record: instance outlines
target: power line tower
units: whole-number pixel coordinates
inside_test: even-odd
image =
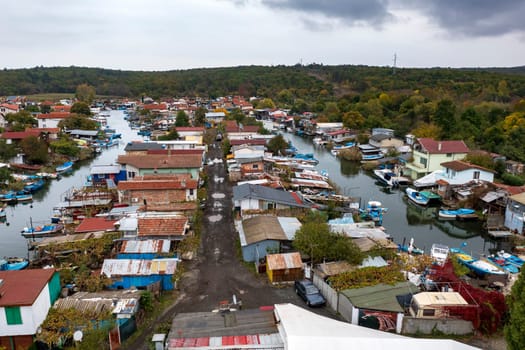
[[[393,67],[392,67],[393,69],[392,74],[395,75],[396,71],[397,57],[397,53],[394,53],[393,60]]]

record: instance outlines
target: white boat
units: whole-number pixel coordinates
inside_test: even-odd
[[[420,205],[425,206],[434,201],[440,200],[441,197],[438,195],[429,191],[418,191],[412,188],[408,187],[407,187],[405,191],[407,195],[409,200],[410,200],[416,204]]]
[[[434,262],[438,265],[444,265],[448,257],[449,251],[450,250],[448,246],[442,244],[434,243],[431,248],[430,255]]]
[[[409,184],[410,180],[406,177],[402,176],[398,176],[395,172],[389,169],[374,169],[374,174],[380,181],[388,186],[392,187],[405,186]]]

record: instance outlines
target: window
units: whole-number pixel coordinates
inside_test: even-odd
[[[189,190],[189,195],[192,196],[194,195],[194,190],[192,189]]]
[[[21,308],[17,306],[15,307],[5,307],[5,313],[8,326],[9,325],[17,325],[22,324],[22,319],[20,309]]]
[[[419,161],[419,163],[425,167],[427,167],[427,159],[425,158],[420,158]]]
[[[435,310],[433,309],[423,309],[423,316],[426,317],[433,317],[435,314]]]
[[[447,153],[446,156],[447,157],[449,158],[452,157],[452,153]]]
[[[479,180],[480,176],[480,171],[474,171],[473,175],[473,179]]]
[[[258,169],[258,167],[259,169],[258,164],[253,164],[252,167],[252,169]]]

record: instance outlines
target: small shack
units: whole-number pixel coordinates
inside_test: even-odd
[[[302,260],[299,252],[292,252],[294,253],[276,254],[270,254],[266,256],[267,265],[266,269],[269,280],[273,283],[290,282],[304,278],[304,269]]]

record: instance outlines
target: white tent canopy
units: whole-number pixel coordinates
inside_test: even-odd
[[[437,179],[441,177],[444,171],[440,170],[436,170],[427,175],[420,178],[414,181],[414,183],[413,183],[415,187],[430,187],[436,185],[436,183]]]
[[[315,314],[293,304],[275,304],[275,314],[278,324],[279,331],[282,337],[287,350],[332,349],[330,350],[365,349],[412,350],[473,350],[477,348],[456,341],[445,339],[430,339],[412,338],[359,326],[331,319]]]

